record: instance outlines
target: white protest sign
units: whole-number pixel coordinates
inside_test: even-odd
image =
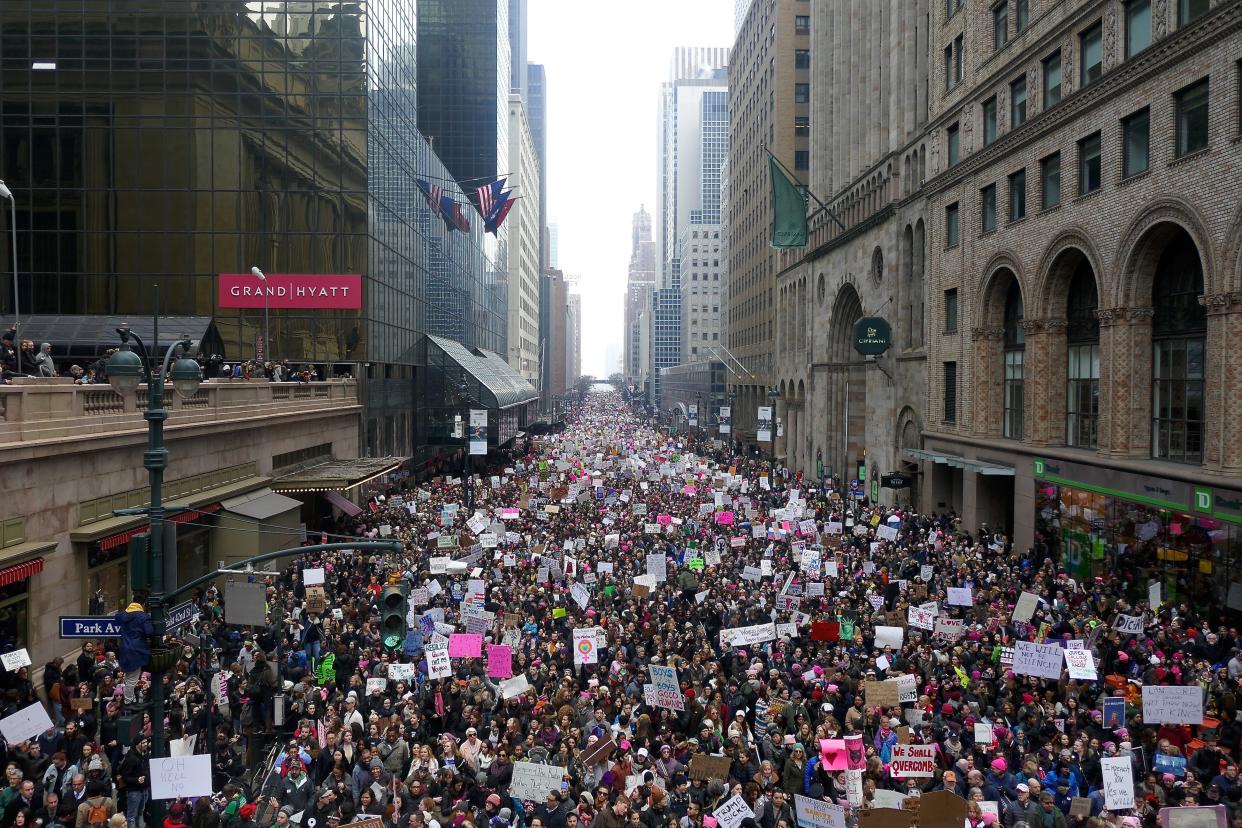
[[[951,642],[956,641],[963,637],[965,633],[965,622],[959,619],[951,619],[937,616],[933,633],[935,638]]]
[[[1143,621],[1142,616],[1138,616],[1118,615],[1113,625],[1113,629],[1121,632],[1125,634],[1140,634],[1143,630]]]
[[[0,733],[11,746],[33,738],[51,729],[53,725],[42,703],[37,701],[32,704],[3,719],[0,719]]]
[[[796,821],[799,828],[846,828],[845,814],[842,806],[795,794]]]
[[[994,732],[991,724],[975,722],[974,727],[974,739],[977,744],[984,745],[991,745],[994,740]]]
[[[950,587],[947,590],[947,603],[952,606],[973,606],[973,597],[971,588],[967,587],[962,588]]]
[[[308,568],[303,571],[303,582],[305,586],[318,585],[323,585],[325,582],[325,568]]]
[[[663,554],[649,554],[646,558],[646,562],[647,574],[653,577],[658,581],[663,581],[667,579],[667,557]]]
[[[1022,592],[1017,601],[1011,617],[1015,621],[1029,622],[1037,608],[1038,604],[1038,596],[1032,593],[1026,592]]]
[[[897,528],[889,525],[881,525],[876,528],[876,536],[884,540],[892,541],[896,541],[898,533]]]
[[[745,647],[777,639],[775,623],[768,623],[743,627],[724,629],[720,631],[720,639],[722,646]]]
[[[1190,686],[1146,686],[1142,687],[1143,707],[1142,713],[1144,724],[1186,724],[1201,725],[1203,721],[1203,690],[1198,684]]]
[[[1063,659],[1063,649],[1054,644],[1038,644],[1019,640],[1015,646],[1015,654],[1012,669],[1017,675],[1027,675],[1056,680],[1060,678]]]
[[[598,652],[596,642],[596,631],[594,627],[588,628],[573,628],[573,637],[574,659],[575,664],[593,664],[598,663]]]
[[[875,647],[880,648],[891,647],[895,649],[901,648],[904,636],[904,628],[897,626],[884,626],[880,625],[875,627]]]
[[[11,652],[0,655],[0,661],[5,671],[15,671],[22,667],[31,665],[31,660],[25,647]]]
[[[514,763],[510,791],[511,795],[520,799],[542,802],[550,792],[560,793],[562,778],[566,771],[559,766],[537,764],[530,762]]]
[[[367,678],[365,691],[368,696],[374,693],[380,693],[384,692],[387,686],[387,679],[382,677]]]
[[[579,606],[581,610],[586,610],[588,604],[590,599],[590,594],[589,589],[583,584],[575,582],[571,588],[571,595],[573,599]]]
[[[714,809],[714,815],[720,828],[738,828],[745,819],[754,819],[755,815],[753,811],[739,793]]]
[[[1097,680],[1098,676],[1095,663],[1090,651],[1085,649],[1067,649],[1063,651],[1066,666],[1071,679],[1086,680]]]
[[[1131,760],[1129,756],[1118,756],[1100,758],[1105,800],[1105,809],[1115,811],[1124,810],[1134,807],[1134,792]]]
[[[394,681],[399,681],[403,680],[411,683],[415,678],[416,668],[414,664],[393,663],[388,666],[388,678]]]
[[[428,668],[428,678],[433,680],[452,677],[452,671],[451,660],[448,654],[448,646],[447,641],[443,643],[429,643],[425,645],[424,650],[426,656]]]
[[[934,629],[936,614],[921,607],[912,606],[908,608],[908,615],[907,622],[910,627],[930,631]]]
[[[151,799],[162,800],[188,797],[209,796],[213,793],[211,755],[206,753],[170,758],[150,759]]]
[[[892,747],[890,770],[891,775],[895,778],[902,779],[933,776],[935,768],[935,745],[929,745],[897,744]]]
[[[934,575],[934,566],[930,565],[920,565],[920,577],[925,583],[930,581]]]
[[[649,664],[649,670],[655,691],[655,706],[681,711],[685,709],[684,697],[681,692],[677,672],[674,667],[655,664]]]
[[[899,691],[899,702],[903,703],[908,702],[915,702],[918,696],[917,677],[908,674],[885,680],[894,682],[898,685]]]
[[[502,696],[505,700],[519,696],[526,692],[531,687],[524,673],[501,682],[499,686],[501,690]]]

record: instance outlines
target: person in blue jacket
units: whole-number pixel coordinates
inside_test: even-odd
[[[114,613],[113,620],[120,626],[118,664],[125,673],[124,696],[125,702],[130,703],[134,701],[135,688],[143,669],[150,661],[150,652],[149,637],[153,635],[154,631],[150,616],[138,602],[131,602],[125,610]]]

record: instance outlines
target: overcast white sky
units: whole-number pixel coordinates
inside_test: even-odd
[[[580,273],[583,300],[582,371],[603,378],[614,368],[604,364],[608,343],[620,346],[632,216],[643,203],[654,216],[657,196],[656,151],[659,83],[667,79],[671,54],[675,46],[728,46],[732,45],[734,0],[529,0],[528,61],[546,65],[548,93],[548,218],[559,225],[559,266],[567,273]]]

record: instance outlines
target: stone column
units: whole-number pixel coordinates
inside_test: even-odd
[[[1150,456],[1152,403],[1151,394],[1152,363],[1151,340],[1152,308],[1116,308],[1097,311],[1101,327],[1101,409],[1099,450],[1107,456],[1144,458]]]
[[[1022,324],[1026,335],[1024,432],[1026,441],[1038,445],[1063,445],[1065,440],[1066,374],[1066,347],[1065,330],[1068,324],[1062,319],[1044,319],[1040,320],[1024,320]]]
[[[970,389],[972,402],[969,427],[976,436],[1000,436],[1002,432],[1003,394],[1003,382],[1004,378],[1002,357],[1003,327],[978,327],[971,331],[973,374],[966,382],[974,386]]]
[[[1242,359],[1238,354],[1238,343],[1242,341],[1242,292],[1203,295],[1200,301],[1207,308],[1208,320],[1205,354],[1205,433],[1204,460],[1208,468],[1235,475],[1242,472],[1242,399]]]

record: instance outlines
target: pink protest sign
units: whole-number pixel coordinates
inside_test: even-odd
[[[657,515],[657,523],[662,526],[666,526],[670,524],[672,520],[671,515],[665,514]]]
[[[462,634],[454,633],[449,636],[448,653],[451,658],[476,658],[481,656],[483,635],[479,634]]]
[[[683,494],[692,496],[697,493],[697,488],[693,485],[685,485],[682,490]]]
[[[715,513],[715,520],[718,525],[732,525],[734,522],[734,513],[731,511],[721,511]]]
[[[510,646],[489,644],[487,648],[487,673],[489,677],[506,679],[512,677],[512,650]]]
[[[821,757],[825,767],[830,770],[848,770],[848,756],[844,739],[820,739]]]

